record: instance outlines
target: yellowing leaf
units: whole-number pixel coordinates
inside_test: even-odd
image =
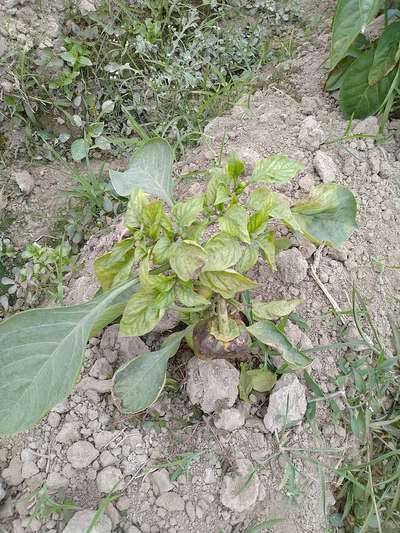
[[[130,275],[132,267],[134,263],[134,255],[135,251],[134,244],[134,238],[128,238],[114,245],[113,250],[97,258],[94,263],[94,273],[102,288],[105,290],[109,289],[128,279]]]
[[[269,183],[284,183],[289,181],[298,174],[298,172],[304,168],[302,164],[292,159],[285,155],[275,155],[259,161],[255,165],[251,178],[252,181],[261,181]]]
[[[224,271],[213,271],[205,272],[200,274],[200,282],[206,287],[228,299],[234,297],[237,292],[239,292],[256,287],[257,283],[237,272],[231,269],[228,269]]]
[[[178,225],[182,228],[187,227],[194,223],[200,214],[202,213],[204,200],[204,195],[199,195],[185,201],[179,202],[174,205],[172,212],[176,219]]]
[[[159,322],[165,313],[166,309],[157,307],[155,303],[158,295],[157,291],[150,289],[144,289],[142,288],[133,295],[129,300],[125,308],[120,324],[120,334],[123,336],[140,336],[150,332]]]
[[[267,302],[255,301],[252,304],[252,308],[253,316],[255,320],[277,320],[277,319],[288,315],[297,308],[296,307],[302,303],[302,299],[295,299],[290,301],[286,300],[275,300]]]
[[[223,233],[217,233],[204,245],[204,249],[207,254],[207,261],[202,270],[203,272],[208,271],[215,271],[224,270],[233,266],[238,262],[242,254],[242,250],[239,241],[235,238]]]
[[[182,281],[188,281],[196,277],[201,268],[206,264],[207,259],[207,255],[204,249],[200,245],[193,241],[187,240],[176,242],[171,248],[170,259],[169,259],[171,267]]]
[[[221,231],[233,237],[237,237],[244,242],[250,244],[250,238],[248,230],[248,215],[245,208],[239,205],[233,205],[227,209],[225,213],[219,220],[219,224]]]

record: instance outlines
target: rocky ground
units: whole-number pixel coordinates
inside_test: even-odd
[[[112,325],[88,344],[82,376],[73,395],[51,411],[39,427],[28,433],[0,441],[0,521],[5,531],[16,533],[28,531],[78,533],[86,530],[102,497],[114,490],[119,493],[92,532],[158,533],[165,532],[227,533],[246,530],[252,523],[268,519],[282,519],[272,529],[277,533],[322,533],[333,500],[334,477],[319,464],[333,467],[356,450],[354,440],[340,424],[332,425],[326,405],[318,404],[316,422],[310,425],[304,417],[309,396],[301,373],[283,376],[271,396],[252,394],[249,405],[238,400],[238,369],[228,361],[200,362],[186,349],[177,355],[170,371],[181,384],[180,392],[166,392],[144,416],[129,418],[121,417],[111,401],[110,390],[112,371],[128,358],[158,345],[164,335],[178,325],[171,315],[157,331],[143,338],[119,339],[117,325]],[[378,145],[370,137],[339,142],[348,125],[340,116],[335,99],[322,91],[328,35],[323,34],[311,44],[302,45],[293,59],[265,72],[259,83],[263,87],[249,99],[243,99],[228,114],[212,121],[205,130],[206,141],[177,165],[179,194],[201,190],[206,183],[189,178],[191,172],[207,168],[218,154],[224,141],[224,154],[234,150],[243,158],[249,170],[259,158],[281,152],[301,161],[306,168],[292,185],[279,187],[283,193],[294,199],[304,196],[313,185],[335,181],[349,187],[357,197],[359,230],[342,250],[323,250],[316,271],[321,282],[342,309],[349,308],[353,282],[365,297],[381,334],[388,339],[387,312],[399,313],[400,271],[388,267],[400,264],[399,210],[400,206],[400,151],[397,122],[389,123],[390,141]],[[258,292],[267,298],[297,297],[305,301],[298,311],[312,326],[306,334],[289,322],[286,332],[293,341],[304,348],[336,342],[339,326],[328,301],[309,270],[316,257],[316,247],[299,240],[296,247],[281,254],[276,274],[260,263],[251,274],[261,283]],[[69,286],[69,303],[81,301],[97,291],[90,267],[95,256],[109,247],[117,233],[115,225],[104,235],[94,236],[83,250],[81,275]],[[63,493],[81,508],[68,522],[55,512],[43,520],[31,516],[32,500],[22,498],[46,482],[50,494]],[[340,407],[353,390],[337,388],[333,381],[342,351],[316,352],[310,372],[324,392],[336,394]],[[353,133],[377,134],[378,123],[375,117],[356,123]],[[282,428],[288,394],[287,427]],[[351,323],[346,338],[355,339]]]

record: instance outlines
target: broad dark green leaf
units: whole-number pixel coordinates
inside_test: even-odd
[[[203,272],[208,271],[217,271],[224,270],[233,266],[238,262],[242,254],[241,246],[237,238],[231,236],[223,233],[217,233],[204,245],[204,249],[207,254],[207,261],[202,270]]]
[[[392,82],[395,75],[394,71],[391,72],[372,87],[368,81],[369,72],[373,64],[374,56],[374,49],[368,49],[350,65],[343,77],[339,97],[341,110],[345,118],[350,119],[351,117],[361,119],[374,114],[380,109],[390,88]]]
[[[378,11],[380,6],[380,0],[339,0],[337,4],[336,10],[333,22],[330,61],[330,69],[332,70],[347,53],[350,46],[361,32],[365,29],[369,22],[374,18]]]
[[[355,59],[354,57],[346,56],[341,60],[329,74],[324,86],[324,89],[329,92],[332,92],[340,89],[342,84],[344,74],[345,74],[351,63],[353,63]]]
[[[231,269],[228,269],[224,271],[212,271],[201,273],[200,278],[200,282],[206,287],[228,299],[234,297],[237,292],[239,292],[256,287],[257,283]]]
[[[170,257],[169,261],[172,268],[181,280],[188,281],[197,276],[198,271],[206,264],[207,258],[207,254],[203,248],[200,245],[193,241],[187,240],[176,242],[171,248]]]
[[[251,178],[252,181],[271,183],[284,183],[289,181],[294,177],[304,168],[303,165],[285,155],[275,155],[259,161],[255,165]]]
[[[70,307],[30,310],[15,315],[0,323],[0,368],[0,434],[13,434],[27,429],[33,426],[50,411],[52,407],[66,398],[71,392],[78,377],[83,361],[83,356],[86,344],[90,336],[99,332],[101,328],[119,316],[125,303],[138,287],[138,280],[132,280],[99,296],[87,303]]]
[[[160,306],[157,302],[158,291],[154,290],[141,288],[128,301],[123,313],[120,325],[120,334],[123,336],[140,336],[150,332],[155,327],[165,314],[166,307]]]
[[[354,196],[350,190],[340,185],[334,184],[323,184],[314,188],[310,193],[309,199],[298,203],[291,208],[302,233],[313,242],[320,243],[324,242],[334,247],[339,247],[344,244],[357,228],[356,218],[357,212],[357,205]]]
[[[252,305],[252,309],[254,320],[276,320],[280,318],[288,315],[297,308],[296,307],[302,303],[302,299],[295,299],[293,300],[274,300],[267,302],[257,301],[253,301]]]
[[[176,354],[182,340],[190,328],[184,330],[173,334],[167,338],[160,350],[151,353],[145,352],[132,359],[118,369],[113,378],[113,398],[119,410],[125,414],[132,414],[140,412],[151,406],[158,398],[164,387],[166,377],[166,373],[169,359]]]
[[[369,71],[368,78],[369,85],[374,85],[387,75],[396,65],[398,63],[400,56],[400,21],[396,21],[388,25],[380,37],[375,52],[372,65]]]
[[[97,279],[104,290],[107,290],[129,279],[134,261],[134,248],[135,238],[128,238],[114,245],[113,249],[109,252],[97,258],[94,263],[93,269]]]
[[[219,224],[221,231],[233,237],[237,237],[242,241],[250,245],[250,238],[248,230],[248,215],[246,210],[243,206],[237,205],[233,205],[226,210],[224,215],[219,219]]]
[[[250,334],[266,345],[271,347],[279,353],[292,369],[303,369],[310,365],[313,361],[307,355],[293,346],[285,335],[281,333],[273,323],[267,320],[263,320],[255,323],[247,328]]]
[[[174,157],[173,152],[169,144],[160,138],[156,138],[148,141],[137,150],[129,163],[127,171],[121,172],[110,170],[110,176],[113,187],[120,196],[128,197],[131,193],[134,187],[138,187],[142,189],[146,192],[163,200],[172,207],[173,201],[173,192],[172,169],[173,161]]]

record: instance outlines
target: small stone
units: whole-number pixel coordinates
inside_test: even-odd
[[[104,430],[93,435],[94,443],[95,447],[100,450],[110,443],[114,437],[116,433],[116,432]]]
[[[93,519],[96,514],[96,511],[92,510],[77,511],[69,521],[67,525],[63,530],[63,533],[82,533],[88,529]],[[110,518],[104,513],[97,522],[95,526],[91,529],[91,533],[112,533],[112,524]]]
[[[166,469],[162,469],[154,472],[151,477],[154,494],[157,496],[166,492],[171,491],[174,487],[170,480],[169,474]]]
[[[107,348],[112,349],[114,349],[117,342],[119,330],[119,326],[118,324],[114,324],[114,325],[108,327],[104,330],[100,343],[100,349],[103,350]]]
[[[74,442],[80,440],[79,424],[71,422],[65,422],[55,438],[56,442],[59,442],[65,444]]]
[[[148,352],[150,351],[148,347],[140,337],[118,337],[119,349],[119,353],[122,360],[126,361],[144,352]]]
[[[298,137],[298,142],[300,147],[308,149],[312,151],[318,150],[324,138],[324,133],[316,119],[312,116],[308,116],[302,123]]]
[[[110,392],[111,392],[112,383],[112,379],[106,380],[99,380],[92,377],[84,377],[78,384],[76,390],[79,391],[85,392],[89,390],[92,390],[100,394],[104,394]]]
[[[123,495],[117,500],[116,505],[119,511],[123,512],[128,510],[130,506],[130,500],[128,496]]]
[[[51,411],[51,412],[55,412],[59,414],[63,414],[68,412],[69,410],[68,402],[69,401],[65,400],[56,405]]]
[[[195,513],[195,509],[193,504],[189,499],[186,504],[185,509],[190,521],[193,522],[195,521],[196,517]]]
[[[243,412],[236,408],[231,408],[229,409],[223,409],[218,412],[215,416],[214,421],[215,426],[219,429],[231,432],[243,426],[245,422],[245,417]]]
[[[367,118],[358,122],[353,129],[352,134],[359,135],[361,134],[375,136],[379,133],[379,124],[378,120],[375,116],[371,116]]]
[[[96,483],[98,488],[100,492],[107,493],[111,492],[113,490],[121,490],[123,487],[123,476],[121,471],[119,468],[112,466],[108,466],[102,470],[97,474]]]
[[[243,488],[248,475],[253,469],[252,463],[247,459],[241,459],[236,461],[236,472],[232,475],[226,475],[223,480],[221,491],[221,501],[224,506],[236,512],[240,513],[249,509],[256,503],[258,496],[260,483],[258,475],[254,474],[248,484]]]
[[[12,499],[8,498],[5,502],[0,505],[0,526],[4,519],[4,521],[12,517],[14,513],[14,504]]]
[[[116,529],[118,525],[121,520],[121,517],[119,512],[116,508],[112,503],[109,503],[107,507],[106,512],[107,516],[109,517],[112,523],[113,529],[114,530]]]
[[[283,282],[293,284],[298,284],[306,278],[308,269],[308,264],[307,262],[301,253],[297,248],[291,248],[291,249],[283,251],[278,255],[277,262],[278,271]]]
[[[206,413],[211,413],[219,408],[227,408],[232,407],[238,397],[239,371],[232,364],[223,359],[218,359],[206,361],[194,357],[187,363],[187,393],[192,404],[199,404],[202,410]]]
[[[68,480],[62,475],[58,472],[50,472],[50,473],[47,478],[46,484],[49,491],[53,491],[55,492],[62,488],[66,488],[68,484]]]
[[[92,0],[79,0],[77,4],[77,6],[81,14],[81,15],[85,16],[91,12],[95,12],[96,10],[96,6],[94,1]]]
[[[104,357],[97,359],[89,371],[89,375],[95,378],[98,378],[102,380],[106,380],[112,377],[113,374],[113,370],[108,360]]]
[[[104,450],[101,454],[99,460],[102,466],[105,467],[110,466],[116,463],[117,462],[117,458],[108,450]]]
[[[23,462],[21,472],[23,479],[27,479],[30,478],[38,473],[39,473],[39,469],[35,463],[31,461],[26,461],[28,462]]]
[[[298,181],[299,187],[305,191],[308,192],[313,188],[315,184],[314,177],[308,174],[306,175],[301,177]]]
[[[297,346],[300,349],[307,349],[312,347],[313,345],[309,338],[297,325],[290,321],[288,321],[285,327],[285,334],[289,339],[293,345]]]
[[[331,157],[326,153],[318,150],[314,157],[313,163],[316,171],[323,183],[331,183],[335,181],[337,174],[337,169],[336,165]]]
[[[286,423],[286,428],[300,424],[306,411],[307,403],[305,393],[305,388],[299,381],[295,374],[284,374],[278,382],[270,396],[267,412],[264,418],[264,426],[272,433],[282,430]]]
[[[6,492],[3,481],[0,478],[0,502],[5,499],[6,493]]]
[[[15,171],[12,176],[13,178],[16,182],[20,190],[25,194],[30,194],[32,191],[35,185],[34,180],[30,173],[24,170],[20,171]]]
[[[158,497],[156,501],[156,505],[165,509],[170,512],[184,511],[185,507],[185,502],[181,496],[174,492],[167,492],[162,494]]]
[[[18,486],[23,481],[22,472],[22,462],[18,456],[16,456],[11,459],[8,468],[4,469],[1,474],[3,479],[6,481],[7,485],[12,486]]]
[[[71,445],[67,451],[67,456],[68,460],[74,468],[79,469],[85,468],[88,466],[98,457],[99,453],[94,446],[90,443],[86,441],[78,441]]]
[[[55,412],[50,412],[47,418],[47,421],[50,426],[54,428],[56,428],[59,426],[61,419],[61,417],[59,413]]]
[[[127,529],[127,533],[142,533],[141,530],[136,527],[137,526],[132,525]]]

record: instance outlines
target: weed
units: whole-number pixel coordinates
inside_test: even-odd
[[[62,493],[58,493],[58,499],[62,499],[62,501],[58,501],[49,495],[48,489],[46,485],[43,486],[36,489],[28,495],[20,499],[27,501],[29,506],[31,509],[31,519],[45,520],[49,518],[49,516],[55,513],[62,515],[66,521],[71,517],[74,512],[80,509],[73,501],[65,500]]]

